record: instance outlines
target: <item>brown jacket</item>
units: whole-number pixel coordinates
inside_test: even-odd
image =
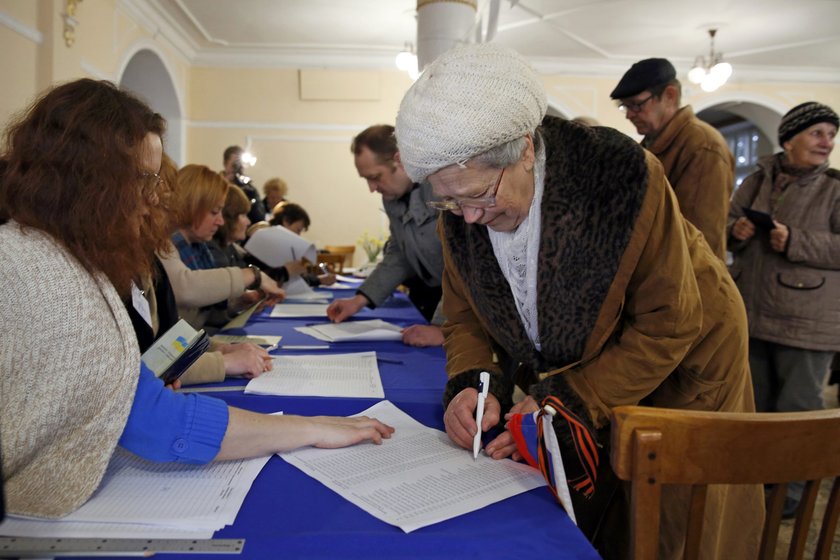
[[[734,159],[724,139],[718,131],[695,116],[691,107],[687,106],[680,109],[655,138],[644,138],[642,145],[656,155],[663,165],[667,178],[676,194],[682,214],[704,234],[709,245],[718,257],[725,260],[726,242],[726,219],[734,183]]]
[[[458,216],[447,215],[440,221],[445,260],[444,303],[448,381],[444,404],[463,388],[475,385],[476,369],[483,368],[496,373],[490,389],[505,407],[511,403],[512,378],[493,362],[493,353],[539,375],[527,391],[538,400],[553,393],[600,428],[607,425],[612,406],[645,403],[658,406],[707,410],[754,411],[748,364],[746,316],[741,299],[722,261],[714,256],[698,230],[683,219],[659,162],[624,136],[608,128],[583,128],[547,118],[542,125],[546,147],[545,191],[542,200],[542,226],[538,271],[538,319],[542,352],[536,351],[525,334],[508,286],[494,256],[485,227],[466,224]],[[704,544],[704,558],[755,556],[764,509],[759,488],[742,486],[731,494],[717,490],[706,512],[714,524]],[[662,544],[663,558],[678,554],[685,533],[678,520],[666,524]],[[675,492],[668,497],[673,519],[681,519],[678,510],[685,508],[685,496]]]
[[[768,233],[758,228],[756,234],[747,241],[729,240],[734,260],[730,270],[743,296],[749,316],[749,329],[751,337],[789,346],[819,351],[840,351],[840,172],[833,169],[821,168],[802,176],[789,185],[775,205],[771,202],[771,192],[782,154],[777,154],[760,160],[758,171],[746,178],[734,196],[729,214],[729,229],[743,213],[743,208],[748,207],[768,213],[791,230],[788,245],[783,254],[770,249]]]

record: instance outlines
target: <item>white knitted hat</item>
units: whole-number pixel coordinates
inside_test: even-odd
[[[523,57],[513,50],[490,43],[461,45],[447,51],[426,68],[403,98],[396,120],[396,134],[401,162],[412,181],[419,182],[440,169],[469,159],[490,149],[534,131],[546,114],[547,102],[542,83],[536,72]]]

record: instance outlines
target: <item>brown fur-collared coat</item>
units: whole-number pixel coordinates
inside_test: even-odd
[[[716,258],[698,230],[684,219],[658,160],[627,137],[612,129],[583,127],[547,117],[541,130],[547,151],[537,277],[539,330],[542,352],[537,352],[526,335],[506,280],[494,256],[486,228],[447,213],[439,224],[444,251],[444,311],[448,319],[444,327],[449,379],[444,396],[445,406],[462,389],[475,386],[481,368],[494,373],[490,391],[501,401],[504,412],[511,403],[514,375],[494,360],[519,365],[516,381],[538,401],[547,395],[556,395],[602,432],[607,432],[611,407],[626,404],[648,404],[665,407],[747,412],[755,410],[747,357],[747,328],[744,304],[722,261]],[[743,558],[755,556],[764,515],[762,494],[758,487],[720,487],[711,491],[706,510],[703,558]],[[682,549],[687,493],[672,490],[662,503],[669,511],[662,528],[661,558],[679,557]],[[584,533],[603,542],[624,518],[621,514]],[[605,508],[610,496],[597,496],[609,486],[602,483],[592,501],[575,500],[575,508]],[[598,548],[603,555],[613,557],[616,551]],[[608,460],[602,459],[600,471],[608,468]]]

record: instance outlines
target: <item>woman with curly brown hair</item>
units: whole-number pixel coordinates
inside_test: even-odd
[[[137,340],[121,298],[131,298],[134,280],[151,274],[154,252],[166,237],[159,236],[157,207],[166,205],[166,193],[159,178],[164,120],[140,101],[108,82],[83,79],[47,91],[9,130],[3,159],[7,162],[0,186],[0,203],[6,223],[0,226],[0,302],[0,323],[4,328],[0,343],[0,434],[4,487],[9,513],[43,517],[61,517],[80,507],[98,487],[117,444],[149,460],[197,463],[263,455],[307,445],[337,447],[390,436],[392,429],[375,420],[292,416],[266,416],[228,407],[222,401],[201,395],[172,393],[141,363]]]

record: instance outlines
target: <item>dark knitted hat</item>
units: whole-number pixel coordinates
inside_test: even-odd
[[[632,65],[629,70],[625,73],[614,90],[610,93],[611,99],[623,99],[634,96],[644,91],[669,82],[676,78],[676,72],[674,67],[668,60],[661,58],[648,58],[640,61]]]
[[[840,126],[838,116],[830,107],[816,102],[805,102],[795,107],[786,113],[782,118],[778,131],[780,146],[797,134],[815,124],[826,122],[832,124],[836,127]]]

